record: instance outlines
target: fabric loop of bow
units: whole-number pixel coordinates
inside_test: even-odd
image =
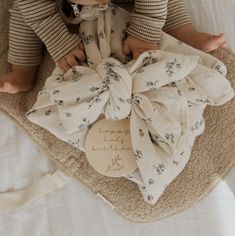
[[[144,121],[145,130],[148,130],[148,137],[153,145],[158,144],[172,159],[176,159],[182,151],[185,144],[185,140],[187,137],[188,125],[188,114],[187,101],[185,97],[181,97],[177,98],[177,96],[172,96],[171,99],[180,104],[179,109],[181,123],[176,120],[169,112],[163,109],[161,105],[157,102],[150,101],[150,99],[143,94],[139,93],[134,95],[134,97],[138,102],[133,104],[133,109],[136,116]],[[143,128],[139,127],[143,135],[139,134],[140,137],[144,135],[143,132]],[[170,89],[173,91],[170,91],[172,94],[174,89]]]

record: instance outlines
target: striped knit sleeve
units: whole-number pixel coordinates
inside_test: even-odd
[[[48,51],[54,60],[55,61],[61,58],[73,49],[77,45],[78,45],[81,40],[78,35],[72,34],[68,31],[67,27],[63,21],[60,15],[56,10],[55,1],[51,0],[17,0],[19,8],[27,25],[29,25],[44,43]]]
[[[130,23],[127,29],[127,33],[131,35],[141,39],[148,42],[159,42],[162,29],[165,23],[167,15],[167,6],[168,0],[135,0],[135,6],[132,12],[131,17]]]

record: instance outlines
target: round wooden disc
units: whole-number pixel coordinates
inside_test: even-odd
[[[106,119],[102,119],[97,122],[92,126],[87,135],[85,142],[85,150],[87,159],[93,168],[98,172],[106,176],[113,177],[119,177],[124,176],[132,172],[137,169],[137,165],[132,149],[130,134],[129,121],[128,119],[121,120],[115,121],[111,121]]]

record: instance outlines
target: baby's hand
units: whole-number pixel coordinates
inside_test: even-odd
[[[152,43],[146,42],[133,36],[131,36],[129,35],[125,41],[123,47],[123,53],[128,56],[128,55],[133,57],[133,59],[136,59],[139,55],[148,50],[154,50],[158,49],[158,44],[156,43]]]
[[[56,62],[59,66],[65,72],[67,71],[74,66],[78,65],[86,60],[86,57],[84,51],[84,47],[82,43],[81,43],[77,46],[63,57],[61,58],[57,61]]]

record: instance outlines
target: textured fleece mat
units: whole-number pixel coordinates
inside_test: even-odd
[[[16,124],[24,129],[56,165],[70,175],[75,177],[91,189],[94,193],[98,193],[110,202],[114,210],[130,220],[139,222],[154,221],[178,212],[183,210],[195,204],[211,190],[219,180],[224,177],[235,163],[235,99],[234,99],[222,106],[207,108],[204,114],[206,124],[206,128],[203,134],[196,140],[190,160],[182,172],[167,188],[157,203],[153,206],[144,202],[143,198],[136,184],[124,178],[111,178],[100,175],[89,165],[84,155],[78,150],[56,138],[44,129],[30,123],[26,118],[24,114],[35,102],[38,91],[42,88],[44,81],[50,74],[53,68],[53,63],[50,57],[46,54],[38,74],[37,83],[33,91],[16,95],[0,94],[0,110],[8,115]],[[8,25],[7,23],[9,18],[8,9],[11,4],[10,0],[3,0],[0,4],[0,22],[6,22],[0,25],[0,72],[1,74],[9,70],[9,66],[6,62],[8,45]],[[234,54],[224,49],[219,49],[212,54],[225,63],[228,69],[228,74],[227,78],[231,81],[233,88],[235,88],[235,58]]]

